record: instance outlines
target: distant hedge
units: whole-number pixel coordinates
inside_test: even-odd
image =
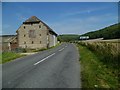
[[[60,35],[58,36],[58,40],[62,42],[68,42],[72,41],[79,40],[80,35],[71,35],[68,34],[64,35]]]

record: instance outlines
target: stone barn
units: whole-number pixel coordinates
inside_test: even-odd
[[[0,38],[1,42],[0,40],[0,51],[4,52],[5,51],[11,51],[16,49],[17,48],[18,48],[17,40],[17,36],[15,35],[1,35]]]
[[[16,32],[17,32],[18,47],[24,48],[35,49],[46,48],[54,46],[57,44],[57,34],[46,24],[35,16],[33,16],[31,17],[24,22],[23,23],[18,29]]]

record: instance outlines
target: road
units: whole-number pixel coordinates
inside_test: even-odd
[[[33,55],[23,57],[7,63],[2,66],[2,67],[3,73],[2,71],[3,79],[3,88],[79,88],[81,87],[80,78],[80,68],[78,52],[75,46],[75,45],[69,43],[65,43],[61,45],[52,49],[46,50]]]

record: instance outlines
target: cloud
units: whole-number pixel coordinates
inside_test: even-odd
[[[18,20],[23,22],[24,21],[28,18],[27,15],[30,15],[32,10],[30,8],[22,6],[18,6],[16,7],[19,11],[18,13],[17,11],[15,15]],[[24,11],[24,9],[25,9],[25,10]]]
[[[2,31],[1,29],[0,35],[4,34],[8,34],[9,30],[8,32],[9,29],[10,31],[11,25],[7,24],[3,24],[2,27]]]
[[[75,18],[77,17],[68,18],[64,20],[58,21],[53,23],[49,23],[50,27],[54,30],[59,34],[81,34],[91,31],[98,30],[105,27],[115,23],[112,22],[116,22],[117,24],[117,20],[116,16],[115,16],[112,14],[103,14],[105,15],[91,16],[83,18]]]
[[[3,24],[2,28],[3,27],[4,28],[8,28],[12,26],[8,24]]]
[[[28,18],[24,17],[26,16],[21,14],[23,13],[16,13],[16,18],[20,21],[24,21]]]
[[[108,7],[97,7],[99,8],[95,7],[97,8],[84,8],[83,10],[79,10],[71,12],[67,12],[63,14],[60,15],[63,17],[73,16],[77,15],[88,14],[98,11],[110,8]]]
[[[2,24],[0,24],[0,35],[2,35]]]
[[[72,16],[80,14],[88,13],[92,12],[89,10],[85,10],[87,11],[79,11],[73,12],[62,14],[62,16]]]
[[[34,2],[119,2],[119,0],[34,0]],[[33,2],[33,0],[2,0],[5,2]]]

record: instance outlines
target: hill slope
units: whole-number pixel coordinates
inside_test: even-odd
[[[79,40],[80,35],[70,34],[62,34],[64,35],[60,35],[58,36],[58,40],[59,40],[63,42],[67,42],[72,41]]]
[[[106,27],[102,29],[95,31],[86,33],[80,36],[89,36],[91,40],[92,39],[99,38],[109,39],[113,39],[120,38],[120,32],[119,27],[120,29],[119,25],[120,27],[120,22],[119,24],[115,24],[108,27]]]
[[[58,36],[58,40],[62,41],[62,42],[66,41],[64,42],[73,41],[79,40],[80,36],[89,36],[91,40],[92,39],[100,38],[109,39],[116,39],[120,38],[120,28],[119,30],[120,26],[120,22],[119,24],[115,24],[104,28],[99,30],[90,32],[80,35],[70,34],[66,34],[60,35]]]

